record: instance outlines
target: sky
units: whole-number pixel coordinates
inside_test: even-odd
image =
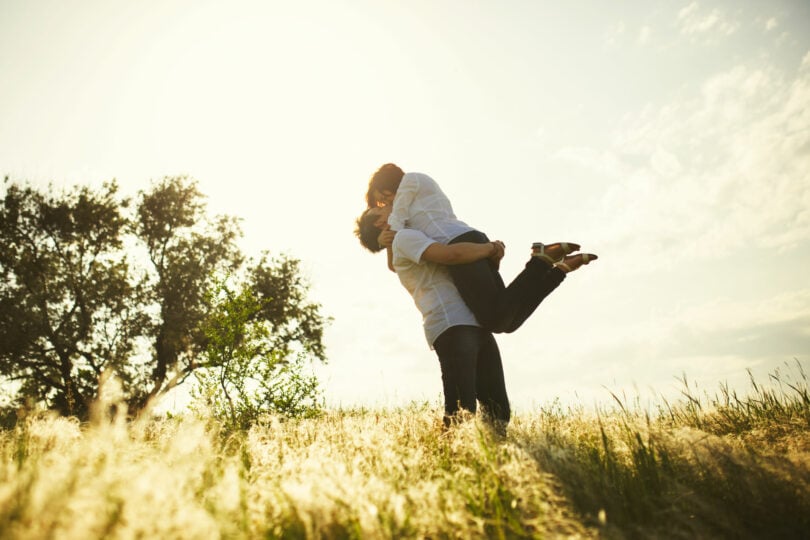
[[[617,396],[646,403],[678,398],[684,376],[693,388],[713,394],[722,382],[745,391],[750,370],[761,383],[776,370],[796,376],[796,362],[810,372],[810,23],[810,4],[803,1],[577,1],[567,2],[451,0],[152,1],[0,0],[0,175],[40,185],[98,184],[116,178],[124,194],[133,196],[164,176],[187,174],[197,179],[211,211],[241,217],[246,253],[285,253],[301,260],[314,300],[332,320],[324,336],[329,363],[317,370],[329,406],[395,407],[413,401],[441,402],[439,362],[424,340],[419,312],[383,258],[364,251],[352,233],[370,175],[384,162],[433,176],[448,195],[459,218],[508,246],[500,269],[507,283],[522,269],[533,242],[573,241],[600,259],[570,275],[517,333],[498,335],[510,399],[518,412],[551,403],[598,404]]]

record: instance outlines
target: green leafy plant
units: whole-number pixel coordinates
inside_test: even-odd
[[[207,295],[209,314],[200,327],[206,341],[203,367],[195,372],[197,385],[192,392],[198,410],[207,409],[229,430],[244,429],[254,423],[264,414],[272,412],[288,416],[312,416],[319,411],[321,404],[320,392],[316,376],[306,373],[312,362],[303,351],[276,348],[271,338],[271,325],[259,315],[271,300],[259,298],[250,287],[229,285],[225,279],[218,281]]]

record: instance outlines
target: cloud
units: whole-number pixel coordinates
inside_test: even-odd
[[[713,299],[686,306],[674,303],[656,306],[656,311],[645,318],[637,318],[630,323],[619,325],[609,333],[601,334],[578,352],[585,356],[599,355],[620,358],[667,358],[699,355],[734,356],[753,359],[777,355],[783,358],[810,353],[810,288],[782,293],[754,301],[735,299]],[[644,351],[641,356],[630,351]],[[613,349],[613,354],[604,352]]]
[[[778,22],[777,19],[772,17],[765,22],[765,27],[766,31],[770,31],[774,29],[778,26]]]
[[[810,352],[810,288],[796,291],[785,292],[753,303],[734,300],[717,300],[691,308],[677,315],[677,319],[673,318],[670,325],[681,327],[680,333],[700,336],[701,341],[717,343],[716,347],[726,347],[725,352],[744,354],[752,352],[754,348],[747,344],[746,351],[730,351],[727,344],[745,341],[749,343],[767,334],[778,336],[792,336],[791,340],[779,339],[766,339],[772,352],[796,353],[798,351]],[[791,343],[795,344],[782,351],[773,351],[774,344],[786,344]]]
[[[604,38],[605,43],[610,46],[615,46],[623,42],[623,38],[627,37],[626,43],[630,43],[635,36],[635,44],[639,46],[649,45],[653,37],[653,28],[648,24],[642,24],[639,29],[633,28],[629,28],[623,20],[611,26],[605,33]]]
[[[697,2],[693,2],[688,5],[680,10],[678,14],[678,20],[683,20],[695,16],[696,13],[699,7]]]
[[[728,18],[722,11],[715,9],[708,13],[704,13],[697,2],[692,3],[680,10],[677,17],[680,33],[690,35],[704,35],[709,34],[714,35],[727,36],[732,34],[739,28],[739,22]]]
[[[637,41],[639,45],[644,45],[648,43],[651,37],[652,31],[650,27],[645,25],[640,29]]]
[[[810,288],[754,302],[734,300],[714,300],[687,307],[672,304],[664,311],[615,327],[612,332],[593,336],[585,348],[572,355],[569,347],[557,353],[559,357],[570,356],[581,359],[583,369],[577,376],[580,385],[617,381],[621,387],[631,382],[653,386],[660,391],[682,373],[686,373],[690,380],[697,378],[714,384],[725,379],[736,379],[745,386],[746,381],[745,370],[754,367],[769,373],[795,358],[806,365],[810,359]]]
[[[605,34],[605,42],[609,45],[615,45],[625,32],[626,26],[623,21],[620,21],[613,26],[614,27],[609,28]]]
[[[556,156],[588,168],[610,181],[598,208],[600,228],[592,233],[612,247],[630,245],[651,255],[637,270],[649,271],[657,264],[668,266],[685,259],[696,260],[721,257],[749,245],[785,250],[806,245],[810,236],[810,53],[793,77],[772,67],[755,68],[739,65],[709,78],[690,94],[659,107],[648,106],[623,118],[610,145],[603,148],[564,148]],[[708,253],[699,246],[714,245],[718,248]]]

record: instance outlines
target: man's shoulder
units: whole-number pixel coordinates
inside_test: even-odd
[[[404,229],[397,232],[392,245],[395,257],[402,257],[414,263],[419,263],[423,252],[436,241],[427,236],[419,230],[411,229]]]

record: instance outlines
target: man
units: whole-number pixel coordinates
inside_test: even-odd
[[[476,401],[480,402],[485,418],[495,426],[502,433],[510,418],[510,410],[499,349],[491,333],[484,330],[459,294],[445,265],[462,264],[487,259],[497,263],[505,253],[501,242],[441,244],[429,238],[418,230],[405,229],[396,233],[390,231],[380,234],[389,227],[387,221],[392,208],[388,207],[368,208],[357,221],[356,233],[364,247],[374,252],[380,241],[391,246],[389,263],[423,315],[423,326],[429,347],[435,350],[440,362],[445,404],[444,424],[449,425],[460,409],[476,413]]]

